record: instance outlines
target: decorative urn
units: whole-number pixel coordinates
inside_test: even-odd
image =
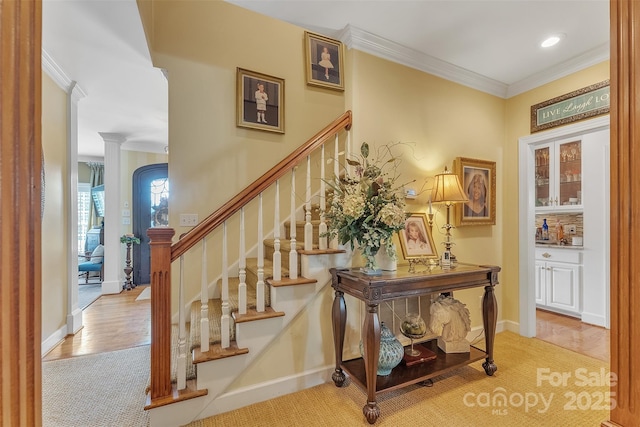
[[[377,373],[378,376],[385,376],[390,374],[393,368],[394,368],[402,361],[404,353],[404,347],[397,339],[390,329],[383,322],[381,323],[380,342],[380,348]],[[363,342],[360,340],[360,352],[364,357],[364,351]]]

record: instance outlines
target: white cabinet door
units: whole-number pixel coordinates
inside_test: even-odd
[[[546,267],[546,262],[540,261],[535,261],[535,296],[536,304],[541,305],[546,305],[546,276],[547,272]]]
[[[561,263],[547,262],[546,264],[548,271],[547,280],[547,305],[550,307],[575,313],[580,313],[580,296],[579,292],[580,274],[580,267],[576,265]]]

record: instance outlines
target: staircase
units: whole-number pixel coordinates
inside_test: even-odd
[[[351,124],[351,112],[346,112],[172,245],[173,230],[169,228],[153,228],[148,231],[151,242],[152,337],[151,348],[151,375],[146,409],[150,411],[151,426],[176,426],[274,397],[268,388],[239,391],[234,383],[267,348],[271,346],[293,320],[327,290],[331,280],[328,268],[333,267],[348,267],[351,253],[320,237],[326,226],[319,206],[326,205],[325,164],[333,167],[332,175],[341,173],[337,165],[347,163],[339,158],[350,152],[349,131]],[[189,288],[183,278],[187,269],[202,269],[202,278],[199,292],[190,303],[185,303],[185,294]],[[281,221],[280,208],[288,204],[280,196],[281,180],[287,184],[290,197],[288,217]],[[173,286],[179,289],[179,311],[173,324],[170,297]],[[222,260],[220,276],[210,282],[207,276],[211,260]],[[319,374],[315,380],[295,381],[294,391],[325,382]],[[187,259],[201,258],[201,266],[185,265],[185,255],[200,250],[199,256],[189,255]],[[179,268],[180,283],[172,285],[171,268]],[[237,258],[230,262],[228,246],[237,245]],[[267,233],[263,232],[265,218],[274,226]],[[245,217],[256,217],[257,224],[246,223]],[[245,241],[254,242],[247,249]],[[269,215],[263,213],[266,204]],[[209,247],[222,248],[214,252]]]

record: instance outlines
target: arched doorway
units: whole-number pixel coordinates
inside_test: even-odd
[[[168,198],[169,194],[168,163],[161,163],[140,167],[133,173],[132,204],[132,229],[134,234],[140,238],[140,245],[133,245],[133,280],[135,285],[150,284],[150,258],[149,239],[147,235],[147,229],[151,227],[164,226],[168,225]]]

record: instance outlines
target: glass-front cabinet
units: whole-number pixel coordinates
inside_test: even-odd
[[[582,171],[581,140],[572,139],[541,145],[535,149],[535,202],[536,210],[544,211],[549,210],[574,210],[582,208]]]

